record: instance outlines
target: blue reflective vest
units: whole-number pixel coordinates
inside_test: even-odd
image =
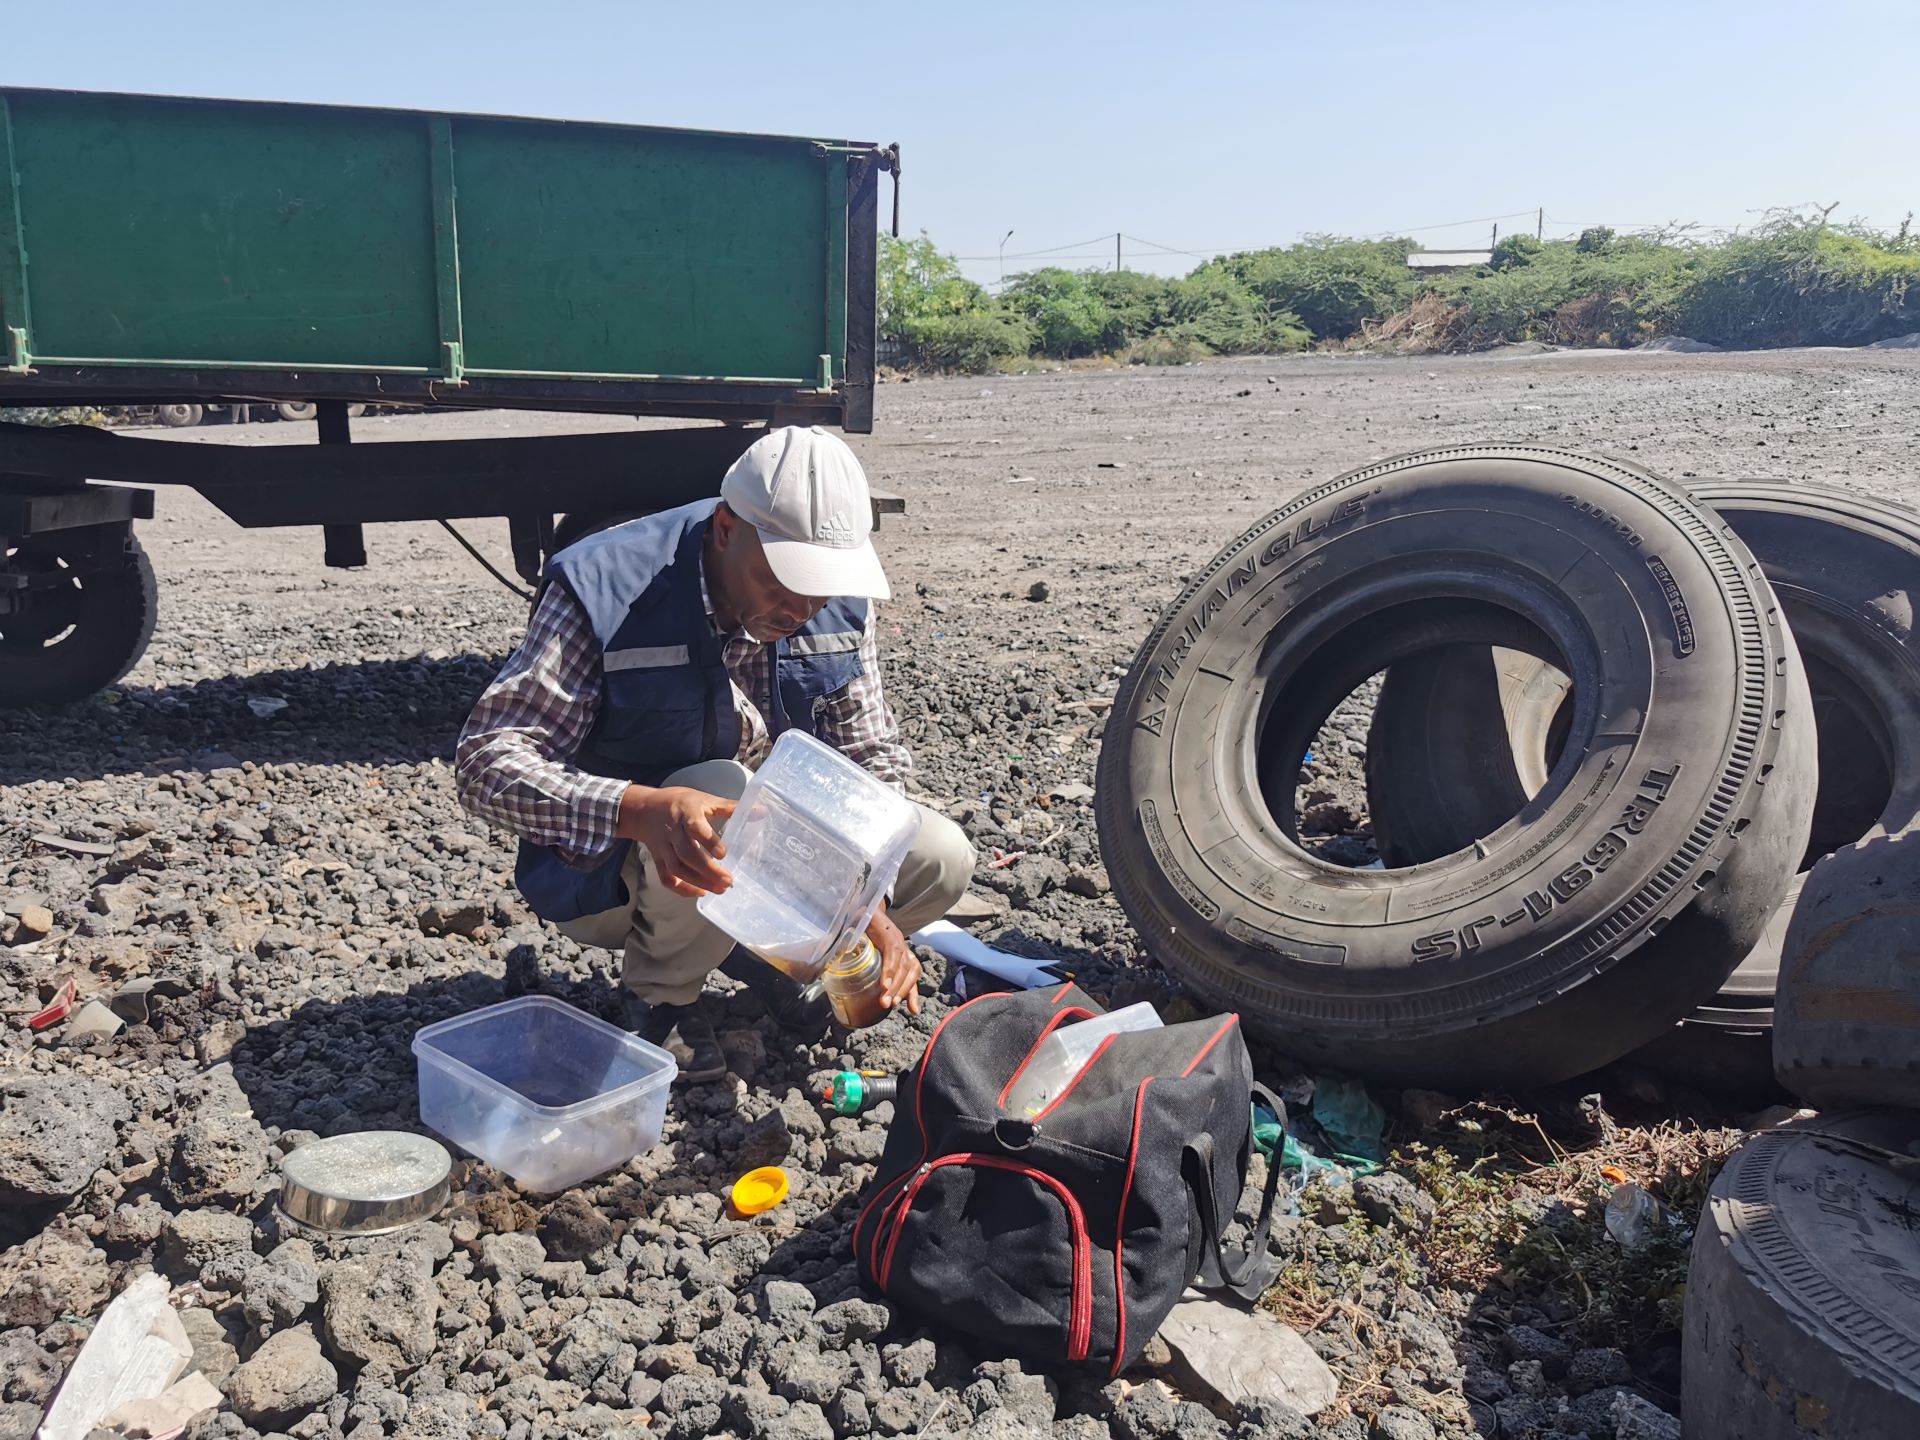
[[[653,786],[683,766],[737,756],[741,732],[722,649],[701,597],[701,556],[716,500],[710,499],[635,520],[586,537],[551,558],[543,582],[561,585],[582,606],[601,654],[603,697],[596,725],[572,763],[589,772]],[[869,610],[865,599],[834,599],[794,636],[768,647],[772,702],[767,722],[773,735],[793,727],[814,735],[821,705],[863,673],[859,650]],[[548,921],[570,920],[622,906],[630,900],[621,872],[632,842],[622,841],[583,870],[569,866],[553,848],[521,840],[515,882],[534,912]]]

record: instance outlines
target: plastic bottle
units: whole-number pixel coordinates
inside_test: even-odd
[[[1060,1027],[1048,1036],[1019,1075],[1003,1109],[1008,1115],[1034,1118],[1069,1087],[1109,1035],[1161,1027],[1162,1022],[1150,1003],[1143,1001],[1095,1018]]]
[[[836,1073],[823,1093],[824,1103],[837,1114],[845,1116],[857,1115],[874,1106],[897,1097],[899,1080],[897,1076],[874,1071],[857,1071],[848,1070]]]
[[[876,1023],[886,1015],[882,961],[870,940],[863,937],[829,961],[821,977],[822,985],[837,1019],[849,1029],[858,1029]]]
[[[1626,1250],[1636,1251],[1645,1247],[1665,1227],[1668,1217],[1667,1209],[1641,1186],[1630,1182],[1615,1186],[1605,1206],[1605,1225],[1610,1236]]]

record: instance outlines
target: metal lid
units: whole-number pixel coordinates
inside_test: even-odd
[[[283,1160],[279,1210],[294,1222],[330,1233],[364,1235],[388,1233],[433,1217],[447,1201],[450,1191],[451,1158],[447,1149],[428,1137],[400,1131],[369,1131],[320,1139],[298,1147]]]

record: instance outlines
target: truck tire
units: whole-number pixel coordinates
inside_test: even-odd
[[[1889,501],[1836,487],[1753,479],[1695,482],[1690,494],[1714,507],[1759,559],[1778,597],[1808,671],[1818,735],[1818,789],[1803,871],[1821,856],[1873,832],[1902,833],[1920,818],[1920,639],[1914,635],[1914,603],[1920,595],[1920,513]],[[1387,865],[1406,865],[1450,851],[1539,790],[1556,752],[1554,735],[1570,711],[1567,676],[1532,655],[1459,649],[1416,656],[1388,672],[1369,734],[1367,768],[1375,840]],[[1772,1087],[1772,1000],[1783,942],[1800,893],[1798,880],[1782,896],[1778,914],[1720,993],[1637,1058],[1678,1078],[1748,1091]],[[1471,772],[1443,763],[1443,757],[1467,753],[1481,757]],[[1485,746],[1484,736],[1507,734],[1507,748]]]
[[[205,407],[192,403],[160,405],[156,412],[160,424],[170,428],[188,428],[200,425],[205,417]]]
[[[1920,1125],[1912,1115],[1833,1114],[1754,1135],[1730,1158],[1714,1181],[1696,1231],[1684,1303],[1682,1425],[1684,1435],[1749,1440],[1905,1440],[1920,1433],[1920,1230],[1910,1217],[1920,1212],[1920,1182],[1913,1167],[1920,1152]]]
[[[151,563],[137,539],[128,538],[124,561],[105,570],[75,575],[68,583],[37,593],[35,606],[16,615],[0,615],[0,709],[74,703],[118,681],[138,662],[151,639],[157,615],[157,587]],[[62,539],[79,533],[57,531],[28,538],[7,558],[10,566],[43,574],[75,568],[59,549]]]
[[[280,402],[274,407],[279,419],[288,422],[310,422],[316,419],[318,406],[315,402]]]
[[[1896,836],[1876,835],[1821,859],[1809,875],[1783,940],[1771,1055],[1780,1083],[1815,1106],[1886,1105],[1920,1108],[1920,830]]]
[[[1318,487],[1260,521],[1211,562],[1159,619],[1117,695],[1100,758],[1097,814],[1103,853],[1117,895],[1150,949],[1207,1001],[1239,1009],[1251,1028],[1296,1057],[1388,1079],[1452,1088],[1549,1082],[1594,1068],[1646,1042],[1712,993],[1756,939],[1803,847],[1812,799],[1812,723],[1804,676],[1764,578],[1743,545],[1683,493],[1628,465],[1542,448],[1461,448],[1385,460]],[[1333,708],[1370,676],[1423,649],[1502,644],[1555,659],[1575,680],[1576,707],[1563,755],[1543,792],[1468,847],[1389,874],[1339,868],[1309,855],[1296,841],[1298,759]]]

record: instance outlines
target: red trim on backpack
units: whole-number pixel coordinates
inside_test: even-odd
[[[1091,1070],[1095,1064],[1118,1037],[1117,1034],[1104,1038],[1066,1087],[1045,1106],[1042,1111],[1032,1118],[1036,1122],[1045,1118],[1053,1112]]]
[[[1228,1016],[1220,1027],[1202,1048],[1182,1074],[1183,1078],[1192,1073],[1229,1030],[1239,1022],[1239,1016],[1235,1013]]]
[[[937,1043],[948,1024],[970,1007],[991,999],[1006,998],[1011,992],[991,992],[963,1003],[944,1017],[931,1036],[923,1052],[915,1078],[914,1105],[914,1120],[923,1140],[920,1160],[877,1190],[857,1219],[854,1232],[856,1253],[857,1238],[869,1215],[886,1190],[909,1179],[928,1158],[930,1139],[921,1108],[921,1094],[926,1068]],[[877,1253],[870,1254],[873,1271],[878,1274]],[[877,1251],[877,1241],[869,1246],[870,1253]]]
[[[1121,1370],[1125,1353],[1126,1321],[1124,1289],[1123,1249],[1126,1211],[1138,1157],[1145,1096],[1148,1087],[1156,1077],[1148,1075],[1138,1087],[1128,1165],[1119,1203],[1114,1246],[1114,1269],[1116,1308],[1115,1358],[1111,1374],[1117,1376]]]
[[[1076,1016],[1085,1019],[1096,1018],[1093,1012],[1082,1007],[1072,1006],[1058,1012],[1047,1023],[998,1096],[995,1106],[1003,1108],[1015,1084],[1036,1055],[1038,1050],[1050,1034]]]
[[[1047,1188],[1060,1200],[1069,1221],[1072,1238],[1073,1271],[1068,1326],[1067,1361],[1075,1363],[1085,1360],[1090,1346],[1092,1319],[1091,1243],[1084,1212],[1077,1198],[1060,1179],[1032,1166],[985,1152],[969,1152],[943,1156],[915,1174],[913,1183],[903,1194],[904,1201],[893,1224],[884,1260],[875,1273],[881,1291],[886,1292],[896,1251],[914,1197],[933,1171],[951,1165],[996,1169],[1018,1174]]]

